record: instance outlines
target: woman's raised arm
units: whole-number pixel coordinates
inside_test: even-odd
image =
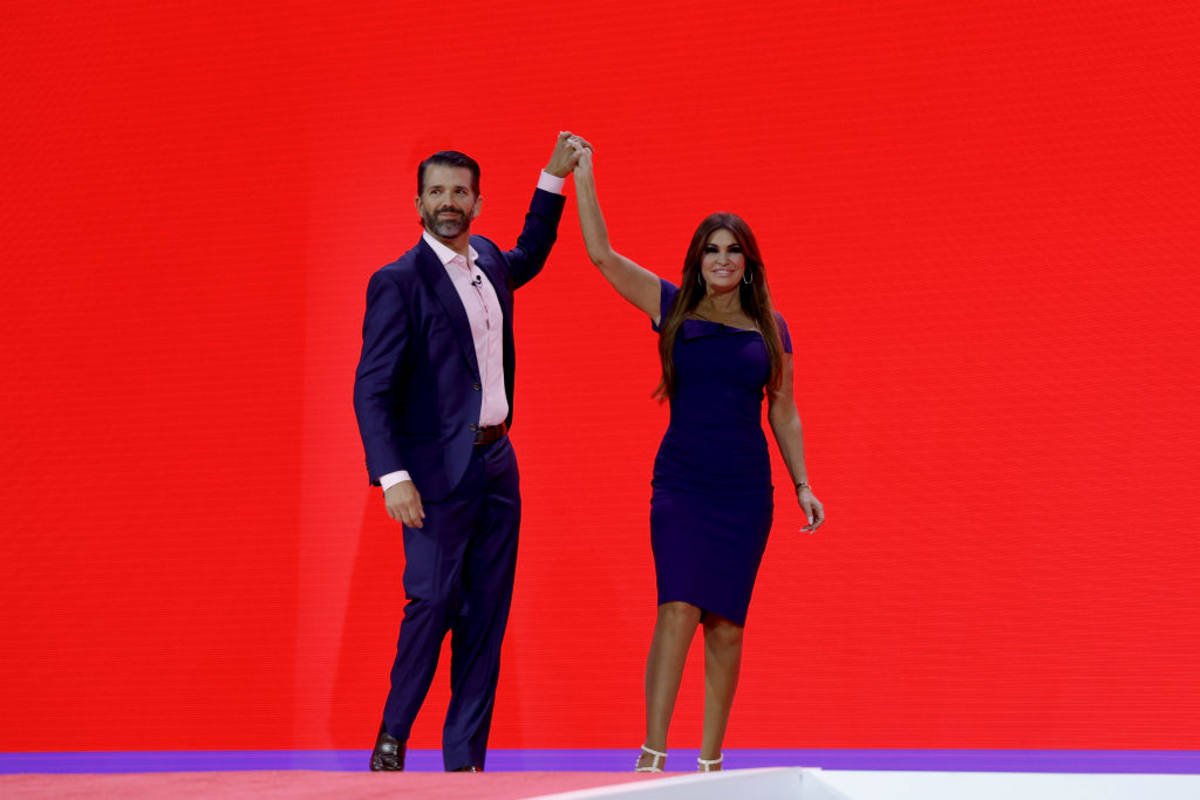
[[[660,280],[655,274],[615,251],[610,244],[606,224],[596,196],[591,148],[578,142],[580,157],[574,171],[574,178],[580,222],[589,258],[623,298],[648,315],[656,325],[660,322]]]

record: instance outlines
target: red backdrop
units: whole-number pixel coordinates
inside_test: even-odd
[[[798,535],[802,517],[784,490],[748,623],[743,680],[726,744],[736,747],[1200,748],[1200,603],[1197,599],[1198,370],[1197,11],[1194,2],[761,2],[745,7],[705,0],[600,4],[599,8],[371,3],[114,3],[9,3],[0,29],[4,274],[0,305],[0,606],[1,750],[368,747],[376,727],[402,603],[400,538],[365,479],[350,398],[367,275],[415,243],[414,165],[433,149],[462,148],[484,165],[481,233],[510,244],[558,129],[578,130],[596,143],[598,181],[616,247],[661,274],[676,277],[693,226],[712,209],[737,210],[757,231],[777,305],[790,322],[812,480],[830,515],[818,536]],[[548,269],[518,295],[516,431],[526,509],[514,604],[492,741],[496,747],[624,747],[640,742],[641,672],[655,604],[647,528],[650,466],[667,414],[649,396],[657,377],[653,333],[586,262],[571,201]],[[679,704],[672,742],[698,744],[702,681],[694,658]],[[412,746],[437,747],[447,688],[439,676]]]

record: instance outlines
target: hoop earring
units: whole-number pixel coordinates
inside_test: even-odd
[[[704,288],[705,284],[701,273],[697,272],[697,282],[700,287]]]
[[[744,284],[749,285],[753,283],[752,272],[748,268],[744,273],[742,281]]]

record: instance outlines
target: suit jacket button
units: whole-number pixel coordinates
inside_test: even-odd
[[[473,387],[475,391],[477,391],[481,390],[481,386],[479,383],[475,383]]]
[[[469,428],[474,431],[478,429],[478,428],[477,424],[473,423],[469,425]]]

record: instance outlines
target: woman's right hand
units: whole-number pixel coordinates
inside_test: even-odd
[[[590,172],[592,169],[592,151],[590,143],[578,136],[572,136],[568,143],[574,148],[577,159],[573,173]]]

